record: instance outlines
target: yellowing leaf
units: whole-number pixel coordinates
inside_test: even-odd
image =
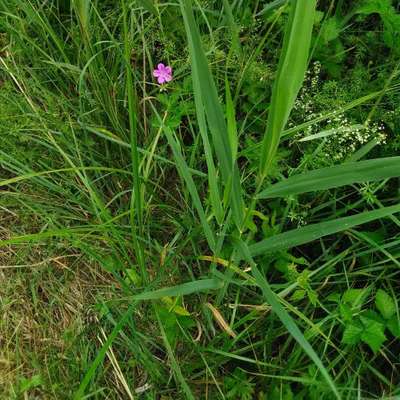
[[[221,329],[222,329],[229,335],[234,338],[238,337],[237,336],[236,334],[231,328],[222,315],[219,310],[215,308],[212,304],[208,303],[206,303],[206,305],[210,310]]]
[[[185,316],[190,316],[190,313],[183,307],[177,304],[177,299],[174,300],[170,297],[166,296],[166,297],[161,298],[161,301],[168,307],[169,311],[174,313],[178,315]]]

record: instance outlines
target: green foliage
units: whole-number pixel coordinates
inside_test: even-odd
[[[255,383],[254,385],[243,370],[236,368],[230,376],[225,377],[224,382],[224,387],[226,391],[226,399],[249,400],[254,398]]]
[[[383,39],[386,46],[393,50],[396,55],[399,55],[398,42],[400,38],[400,16],[392,4],[391,0],[363,0],[355,9],[355,14],[369,15],[374,14],[378,14],[383,22]]]
[[[391,1],[207,1],[154,2],[67,1],[47,2],[10,0],[0,3],[0,189],[0,284],[0,337],[4,339],[0,357],[0,398],[144,398],[325,400],[399,396],[396,362],[400,337],[398,268],[400,251],[399,160],[400,138],[399,17]],[[173,81],[160,86],[151,72],[160,61],[173,67]]]
[[[382,289],[378,289],[375,295],[375,305],[380,315],[373,310],[360,311],[370,291],[369,289],[349,289],[342,295],[341,314],[345,322],[345,328],[343,333],[342,342],[346,344],[353,345],[363,342],[367,344],[375,353],[379,351],[387,339],[385,335],[385,329],[388,329],[394,336],[398,337],[398,319],[396,313],[397,307],[393,298],[386,292]],[[345,305],[349,305],[348,309]]]

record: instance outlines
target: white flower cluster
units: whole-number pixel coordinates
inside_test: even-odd
[[[332,112],[332,117],[308,126],[305,130],[297,135],[297,139],[301,139],[305,136],[310,136],[324,131],[327,135],[322,135],[318,139],[314,139],[319,145],[323,141],[320,149],[323,156],[329,157],[329,160],[340,161],[350,154],[355,152],[364,144],[375,138],[378,144],[386,144],[386,136],[383,124],[375,123],[361,124],[355,124],[347,118],[343,112]],[[307,71],[304,84],[294,104],[294,111],[301,116],[304,122],[312,121],[316,119],[323,118],[326,112],[315,112],[314,96],[319,90],[321,67],[320,62],[315,62],[310,70]],[[288,127],[293,127],[295,123],[291,122]]]
[[[325,152],[325,156],[331,157],[337,161],[343,160],[348,155],[355,152],[364,144],[375,138],[378,144],[386,144],[386,137],[383,124],[374,123],[366,125],[352,125],[348,119],[342,114],[338,114],[333,118],[326,121],[330,129],[335,129],[334,133],[326,138],[324,146]]]

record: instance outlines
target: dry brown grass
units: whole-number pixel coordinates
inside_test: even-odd
[[[96,296],[101,293],[102,298],[111,298],[110,285],[112,278],[94,265],[87,265],[81,255],[71,250],[62,254],[54,255],[55,250],[45,246],[31,246],[15,249],[11,246],[0,248],[0,399],[23,398],[60,399],[60,383],[78,385],[81,374],[80,351],[84,350],[88,341],[99,348],[101,335],[93,307],[96,303]],[[0,239],[8,239],[11,235],[7,228],[15,219],[0,211],[1,221]],[[33,377],[39,377],[37,383],[33,378],[32,388],[24,391],[24,386]],[[58,383],[54,383],[55,367],[60,378]],[[84,337],[84,341],[79,338]]]

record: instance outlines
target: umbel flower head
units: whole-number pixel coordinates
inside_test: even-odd
[[[157,67],[158,68],[153,71],[153,76],[156,77],[159,84],[163,84],[172,80],[172,69],[170,66],[166,66],[162,63],[159,63]]]

